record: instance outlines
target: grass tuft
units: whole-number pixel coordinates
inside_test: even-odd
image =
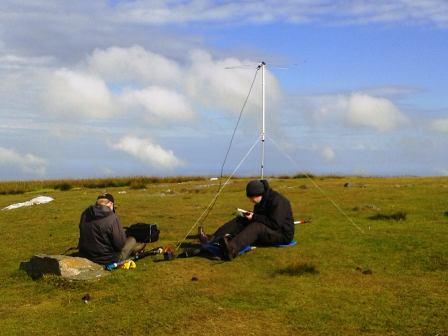
[[[5,189],[7,190],[2,190],[0,191],[0,195],[14,195],[21,194],[25,193],[25,190],[9,189]]]
[[[379,213],[369,217],[367,217],[371,220],[387,220],[402,221],[406,220],[407,216],[407,213],[403,211],[400,211],[390,214]]]
[[[61,184],[56,184],[54,187],[55,190],[68,191],[72,189],[74,187],[71,184],[67,183],[59,183]]]
[[[309,274],[314,275],[319,274],[319,272],[313,264],[306,262],[297,262],[284,267],[280,268],[275,271],[274,275],[300,276]]]
[[[298,173],[292,176],[294,177],[291,178],[295,179],[312,178],[316,177],[313,174],[305,172],[302,173]]]
[[[130,189],[137,190],[141,189],[145,189],[146,187],[146,183],[139,181],[132,181],[130,184]]]

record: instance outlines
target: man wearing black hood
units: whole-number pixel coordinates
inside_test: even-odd
[[[266,245],[279,244],[288,244],[293,240],[294,234],[294,221],[290,202],[281,194],[270,188],[267,180],[253,180],[248,183],[246,187],[246,196],[255,204],[253,212],[246,212],[243,217],[237,217],[221,226],[212,236],[208,237],[200,226],[199,230],[199,238],[202,243],[215,242],[219,241],[225,259],[231,260],[237,256],[240,250],[244,247],[254,243]]]
[[[105,193],[98,196],[96,204],[89,207],[82,213],[79,226],[80,234],[78,247],[79,249],[79,255],[92,261],[104,265],[126,259],[132,252],[145,247],[141,244],[137,244],[135,238],[126,236],[125,232],[118,218],[115,213],[114,198],[110,193]]]

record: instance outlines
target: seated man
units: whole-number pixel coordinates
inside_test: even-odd
[[[237,256],[240,250],[244,247],[254,243],[266,245],[275,244],[288,244],[293,240],[294,234],[294,223],[292,211],[290,203],[284,196],[270,188],[267,180],[255,180],[248,183],[246,189],[246,195],[255,204],[253,212],[246,212],[243,217],[237,217],[221,226],[212,236],[208,237],[200,227],[198,232],[201,243],[219,242],[222,250],[223,255],[226,260],[231,260]]]
[[[127,237],[123,228],[118,218],[115,213],[114,202],[114,198],[110,193],[105,193],[98,196],[97,200],[95,205],[90,206],[82,213],[79,226],[80,232],[79,242],[78,246],[79,250],[79,256],[86,258],[96,263],[104,265],[127,259],[133,252],[144,249],[145,245],[137,243],[134,237]]]

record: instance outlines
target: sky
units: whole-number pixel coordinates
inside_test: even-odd
[[[265,175],[292,174],[305,171],[315,174],[327,174],[444,176],[448,174],[448,10],[447,0],[250,0],[228,1],[215,0],[91,1],[4,1],[0,5],[0,180],[11,180],[127,176],[218,175],[241,110],[242,115],[224,170],[224,174],[260,175],[262,108],[262,73],[256,66],[262,61],[266,62],[266,110]]]

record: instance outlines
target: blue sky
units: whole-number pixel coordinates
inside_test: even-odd
[[[446,93],[448,89],[448,4],[445,0],[345,1],[314,0],[254,1],[173,0],[169,1],[78,1],[72,2],[37,1],[4,1],[0,7],[0,174],[1,180],[138,175],[218,174],[237,117],[259,61],[267,61],[267,113],[266,174],[283,174],[306,170],[318,174],[405,175],[448,175],[448,104]],[[261,77],[259,73],[224,172],[230,173],[259,135],[261,120]],[[240,174],[258,175],[261,149],[258,145],[239,170]]]

